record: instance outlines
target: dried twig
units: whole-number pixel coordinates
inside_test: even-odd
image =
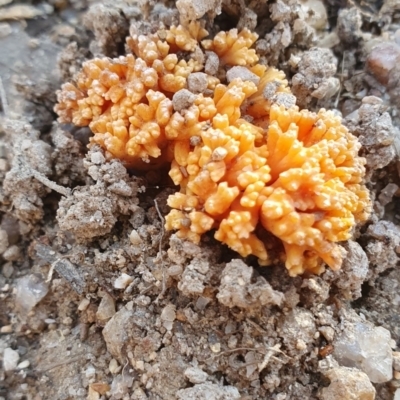
[[[238,351],[256,351],[265,354],[265,349],[261,348],[240,347],[237,348],[228,350],[227,350],[214,355],[213,355],[204,361],[206,362],[210,361],[218,357],[231,353]]]
[[[162,252],[162,243],[164,236],[165,232],[164,227],[164,219],[159,208],[156,198],[154,201],[156,210],[161,222],[161,230],[159,242],[159,255],[161,260],[162,272],[162,287],[161,291],[156,300],[156,303],[163,298],[164,295],[166,290],[166,280],[165,267]]]
[[[21,156],[20,155],[19,160],[21,163],[28,171],[34,178],[47,187],[65,196],[67,196],[71,194],[71,189],[63,186],[59,185],[53,181],[46,177],[46,176],[30,166],[28,162]]]
[[[67,360],[58,362],[47,366],[47,367],[37,369],[37,372],[43,373],[58,367],[62,366],[79,361],[83,360],[85,355],[85,353],[81,353]]]
[[[32,168],[30,168],[30,172],[31,172],[33,177],[44,185],[53,190],[65,196],[66,196],[70,195],[71,191],[70,189],[62,186],[47,178],[47,177],[36,170]]]
[[[240,347],[233,349],[224,351],[214,355],[205,360],[205,362],[207,362],[224,355],[238,351],[255,351],[264,354],[268,357],[269,353],[277,352],[282,354],[289,358],[291,358],[285,354],[285,353],[280,350],[280,346],[278,343],[276,346],[270,347],[266,346],[265,348],[258,348],[244,347]],[[269,358],[271,357],[270,355]],[[266,358],[265,356],[264,359]]]
[[[3,111],[5,116],[8,117],[9,113],[9,109],[5,91],[3,84],[2,78],[0,76],[0,100],[2,105]]]
[[[258,364],[258,369],[259,373],[262,372],[263,369],[265,369],[269,362],[271,358],[276,358],[272,356],[274,352],[278,352],[284,354],[280,349],[281,345],[279,344],[277,344],[272,347],[273,348],[268,348],[268,350],[264,357],[263,361],[262,362]]]

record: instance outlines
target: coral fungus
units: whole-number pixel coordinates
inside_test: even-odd
[[[357,156],[360,144],[332,112],[322,110],[317,114],[297,108],[282,71],[257,64],[258,56],[251,47],[258,36],[248,30],[220,32],[211,40],[201,40],[208,34],[197,21],[186,27],[178,26],[146,36],[132,32],[127,42],[133,54],[115,59],[94,59],[85,63],[74,84],[66,83],[58,93],[58,103],[55,109],[60,121],[89,126],[94,134],[91,141],[101,145],[109,158],[117,157],[127,165],[146,167],[146,163],[171,162],[170,177],[181,190],[168,198],[168,204],[172,209],[166,218],[166,229],[178,231],[178,236],[197,243],[205,232],[215,229],[215,237],[243,256],[255,255],[264,266],[270,262],[266,247],[258,232],[264,229],[282,241],[286,255],[286,266],[292,276],[308,271],[318,273],[323,271],[323,261],[333,269],[340,268],[343,256],[338,242],[349,239],[354,225],[368,217],[370,206],[368,191],[363,184],[365,159]],[[206,74],[215,67],[219,70],[215,75]],[[214,67],[207,66],[208,60],[213,60]]]

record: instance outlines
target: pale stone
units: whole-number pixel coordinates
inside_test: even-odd
[[[332,381],[327,388],[323,388],[319,397],[322,400],[374,400],[376,393],[375,389],[365,373],[359,370],[345,367],[339,367],[327,371],[324,375]]]
[[[83,311],[87,309],[90,303],[90,300],[86,298],[82,299],[78,307],[79,312],[80,311]]]
[[[113,358],[110,362],[109,365],[109,369],[110,373],[114,375],[118,373],[121,369],[121,365],[120,367],[117,360]]]
[[[218,399],[223,400],[239,400],[241,396],[237,388],[232,386],[221,386],[217,384],[209,383],[200,383],[202,384],[197,384],[190,388],[182,389],[178,391],[176,395],[178,400],[185,400],[189,399],[204,400]]]
[[[100,322],[106,322],[113,317],[116,311],[115,308],[115,303],[113,298],[107,293],[105,293],[101,301],[96,314],[97,320]]]
[[[18,352],[10,348],[5,348],[3,356],[3,368],[6,372],[15,370],[17,367],[20,356],[19,356]]]
[[[33,309],[46,295],[48,292],[48,285],[43,279],[40,275],[34,274],[30,274],[32,275],[27,275],[20,279],[18,281],[16,289],[16,303],[19,309],[26,313]]]
[[[85,375],[87,379],[90,379],[95,378],[96,372],[96,370],[94,366],[89,364],[85,371]]]
[[[171,330],[173,326],[173,322],[176,318],[175,306],[171,304],[167,304],[169,305],[165,306],[161,313],[161,318],[163,325],[166,329],[170,331]]]
[[[30,362],[29,360],[25,360],[23,361],[17,365],[17,369],[25,369],[29,367],[30,366]]]
[[[0,254],[3,254],[9,246],[8,235],[6,231],[2,229],[0,229]]]
[[[133,277],[125,273],[122,273],[114,282],[114,288],[119,289],[124,289],[133,281]]]
[[[184,374],[187,379],[192,383],[196,384],[203,383],[207,380],[208,376],[208,374],[199,368],[194,367],[190,367],[185,370]]]
[[[132,231],[129,236],[130,241],[132,245],[138,245],[142,243],[142,239],[141,238],[136,230],[132,230]]]
[[[368,324],[359,322],[353,325],[347,326],[341,335],[340,334],[334,344],[334,356],[341,365],[349,367],[355,367],[360,369],[367,374],[370,380],[374,383],[383,383],[392,379],[393,374],[392,370],[393,358],[392,351],[390,345],[391,337],[389,331],[382,327],[373,327]]]

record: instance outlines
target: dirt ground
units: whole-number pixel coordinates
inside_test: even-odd
[[[259,399],[292,400],[400,399],[400,0],[179,0],[177,9],[174,1],[134,0],[95,1],[85,0],[53,0],[48,2],[0,0],[0,400],[81,399],[193,399],[204,400]],[[117,160],[106,161],[103,150],[95,145],[88,150],[89,129],[59,124],[53,109],[61,83],[71,80],[84,61],[98,55],[113,57],[125,54],[125,39],[132,25],[144,30],[175,24],[192,17],[204,19],[209,32],[246,27],[260,35],[254,47],[264,63],[284,70],[300,108],[335,110],[363,145],[360,152],[367,160],[367,182],[374,208],[368,222],[355,228],[353,239],[342,244],[347,254],[341,271],[328,270],[319,276],[289,277],[282,263],[261,268],[253,258],[243,259],[214,239],[212,233],[203,237],[200,246],[180,239],[173,233],[164,231],[164,216],[168,213],[167,196],[175,191],[172,184],[164,185],[163,171],[136,175]]]

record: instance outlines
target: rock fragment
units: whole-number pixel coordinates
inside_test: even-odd
[[[133,277],[125,273],[122,273],[114,282],[114,288],[119,289],[126,289],[127,286],[133,281]]]
[[[194,102],[196,98],[196,97],[193,93],[186,89],[181,89],[174,94],[172,100],[173,107],[175,111],[182,111],[190,107]]]
[[[172,304],[167,304],[163,309],[160,316],[163,325],[166,330],[171,331],[173,326],[173,322],[175,321],[176,317],[176,309],[174,305]]]
[[[253,269],[237,258],[226,265],[221,275],[221,283],[217,297],[221,303],[228,307],[233,307],[248,308],[259,307],[267,305],[280,305],[284,298],[283,294],[273,289],[263,277],[258,277],[254,283],[252,281]]]
[[[118,214],[127,215],[132,215],[140,208],[135,204],[139,201],[135,198],[138,188],[135,178],[131,178],[127,173],[126,168],[116,159],[101,165],[96,164],[99,160],[96,155],[94,164],[91,160],[91,154],[99,152],[99,148],[93,148],[87,153],[87,158],[84,163],[88,173],[96,181],[96,184],[79,187],[74,190],[71,194],[61,199],[57,213],[57,217],[61,230],[70,232],[74,234],[76,239],[81,242],[89,240],[97,236],[102,236],[110,232],[117,221]]]
[[[18,364],[19,358],[20,358],[19,353],[11,348],[8,347],[4,349],[3,358],[3,367],[6,372],[12,371],[16,369]]]
[[[343,246],[347,252],[347,254],[343,261],[342,268],[338,271],[334,271],[330,270],[326,271],[325,276],[333,279],[333,283],[341,292],[346,299],[356,299],[361,297],[361,291],[362,285],[367,278],[369,267],[369,261],[365,252],[361,246],[357,242],[349,240]]]
[[[208,83],[206,74],[201,72],[196,72],[190,74],[187,79],[188,88],[190,92],[198,94],[199,93],[203,93],[207,88]]]
[[[113,298],[107,293],[104,293],[96,314],[97,321],[102,325],[103,325],[114,316],[115,312],[116,312],[115,307],[115,302]]]
[[[314,47],[307,51],[305,51],[297,65],[299,71],[292,77],[292,89],[293,93],[297,98],[297,104],[306,108],[313,98],[320,99],[324,99],[332,97],[339,89],[340,85],[339,80],[335,77],[337,66],[337,61],[331,50],[323,48]]]
[[[6,250],[7,249],[9,244],[7,232],[3,229],[0,229],[0,254],[3,254]]]
[[[176,6],[179,11],[181,18],[182,22],[196,20],[201,18],[207,13],[211,14],[212,17],[221,13],[221,6],[222,0],[179,0],[176,2]]]
[[[394,267],[400,259],[396,251],[400,245],[400,228],[390,221],[381,220],[369,226],[367,230],[366,235],[369,239],[365,249],[371,267],[368,272],[368,280],[372,283],[377,277],[380,274],[386,270]]]
[[[206,51],[206,61],[204,69],[205,73],[212,76],[217,74],[219,66],[219,59],[218,55],[214,52],[210,51]]]
[[[361,37],[361,33],[360,29],[362,24],[362,16],[360,10],[356,7],[354,7],[341,9],[338,16],[337,27],[337,31],[338,35],[342,42],[348,45],[352,45],[356,44]]]
[[[322,400],[360,400],[358,399],[367,400],[374,400],[375,398],[376,392],[367,375],[363,372],[354,368],[339,367],[328,370],[325,375],[331,382],[327,388],[323,388],[319,397]]]
[[[12,33],[12,29],[10,25],[11,24],[5,23],[0,23],[0,39],[6,37]]]
[[[297,307],[285,315],[279,326],[281,334],[287,347],[292,349],[298,353],[305,354],[310,345],[314,340],[316,329],[315,319],[312,313],[308,310]]]
[[[11,20],[30,19],[49,14],[53,13],[53,7],[48,4],[45,5],[48,7],[42,7],[42,8],[27,4],[16,4],[6,8],[2,8],[0,14],[0,20]]]
[[[400,46],[393,42],[383,42],[373,47],[367,58],[366,65],[368,71],[371,72],[378,81],[379,82],[384,85],[388,85],[391,74],[395,67],[399,63],[400,57]]]
[[[198,295],[202,294],[205,287],[204,281],[206,280],[206,275],[209,270],[209,266],[207,262],[200,260],[193,260],[184,270],[182,274],[182,278],[178,284],[178,288],[183,294],[187,296]]]
[[[351,132],[356,135],[363,146],[359,153],[367,159],[367,167],[372,171],[385,167],[395,158],[395,150],[393,144],[396,131],[389,114],[385,109],[382,100],[374,96],[368,96],[363,98],[361,107],[346,117],[346,124]]]
[[[152,323],[146,315],[145,310],[140,308],[134,309],[132,302],[126,305],[122,308],[108,321],[103,330],[102,333],[108,349],[112,356],[122,364],[125,364],[126,360],[126,353],[133,350],[140,340],[143,335],[143,330],[147,325]]]
[[[48,292],[48,285],[43,279],[41,275],[35,274],[30,274],[32,275],[27,275],[20,279],[18,281],[16,289],[16,304],[20,311],[24,313],[28,313],[30,311],[45,297]]]
[[[384,187],[378,197],[379,200],[382,206],[386,206],[388,204],[393,200],[393,196],[397,193],[400,193],[398,184],[390,183]]]
[[[239,78],[243,80],[244,81],[250,81],[254,83],[255,85],[259,85],[260,77],[250,71],[248,68],[240,66],[234,66],[228,70],[226,76],[227,80],[229,83],[235,79]]]
[[[3,254],[3,258],[8,261],[16,261],[21,257],[21,253],[20,248],[16,245],[12,245],[5,250]]]
[[[237,400],[241,398],[239,391],[235,387],[231,386],[221,386],[211,383],[204,383],[200,384],[195,384],[192,388],[182,389],[177,392],[177,400],[185,400],[189,399],[196,400]]]
[[[128,21],[123,12],[122,7],[122,3],[114,2],[101,2],[103,3],[92,4],[85,16],[84,21],[85,26],[93,32],[96,39],[91,45],[91,51],[95,54],[104,54],[108,56],[116,55],[118,50],[118,46],[123,43],[129,31],[129,26]]]
[[[190,382],[195,384],[204,383],[208,378],[208,374],[199,368],[195,367],[190,367],[186,369],[184,373],[186,377]]]

